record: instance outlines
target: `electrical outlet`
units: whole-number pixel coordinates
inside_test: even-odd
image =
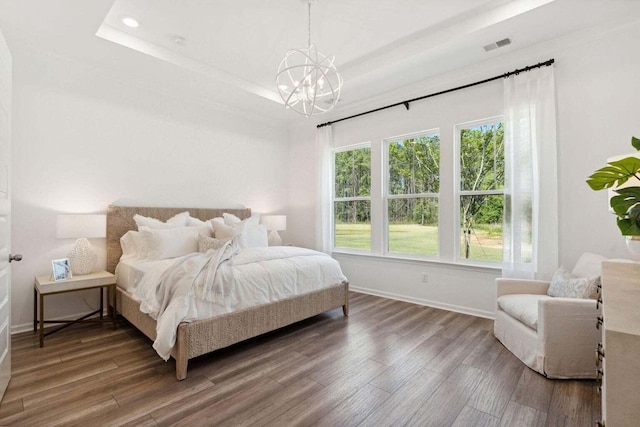
[[[427,273],[423,273],[422,276],[422,282],[424,283],[428,283],[428,275]]]

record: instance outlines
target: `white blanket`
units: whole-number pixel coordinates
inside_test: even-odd
[[[131,295],[141,303],[141,310],[157,320],[157,337],[153,346],[163,359],[168,360],[176,339],[177,328],[180,322],[188,322],[200,319],[199,311],[205,312],[205,317],[227,313],[284,299],[341,283],[345,278],[337,261],[323,253],[296,247],[245,248],[239,251],[228,244],[219,250],[211,250],[206,253],[196,253],[177,258],[171,267],[167,268],[165,264],[159,266],[164,272],[145,273]]]

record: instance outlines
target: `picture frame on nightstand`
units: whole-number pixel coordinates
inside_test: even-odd
[[[63,259],[52,260],[52,276],[54,281],[59,281],[69,279],[72,277],[72,273],[71,273],[69,260],[67,258]]]

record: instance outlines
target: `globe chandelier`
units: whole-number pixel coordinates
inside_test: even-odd
[[[288,50],[280,63],[276,77],[278,91],[285,104],[284,106],[308,117],[326,112],[334,108],[339,99],[343,81],[334,64],[335,56],[327,56],[317,51],[315,45],[311,43],[311,4],[313,0],[308,0],[308,48],[292,49]]]

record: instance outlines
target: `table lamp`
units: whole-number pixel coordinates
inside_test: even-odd
[[[286,231],[286,215],[267,215],[262,217],[262,222],[267,228],[270,232],[268,238],[268,242],[269,246],[281,246],[283,242],[277,231]]]
[[[82,275],[92,273],[97,261],[97,256],[93,248],[87,238],[106,238],[106,215],[57,215],[56,238],[77,238],[76,243],[67,255],[70,265],[71,271],[73,275]]]

